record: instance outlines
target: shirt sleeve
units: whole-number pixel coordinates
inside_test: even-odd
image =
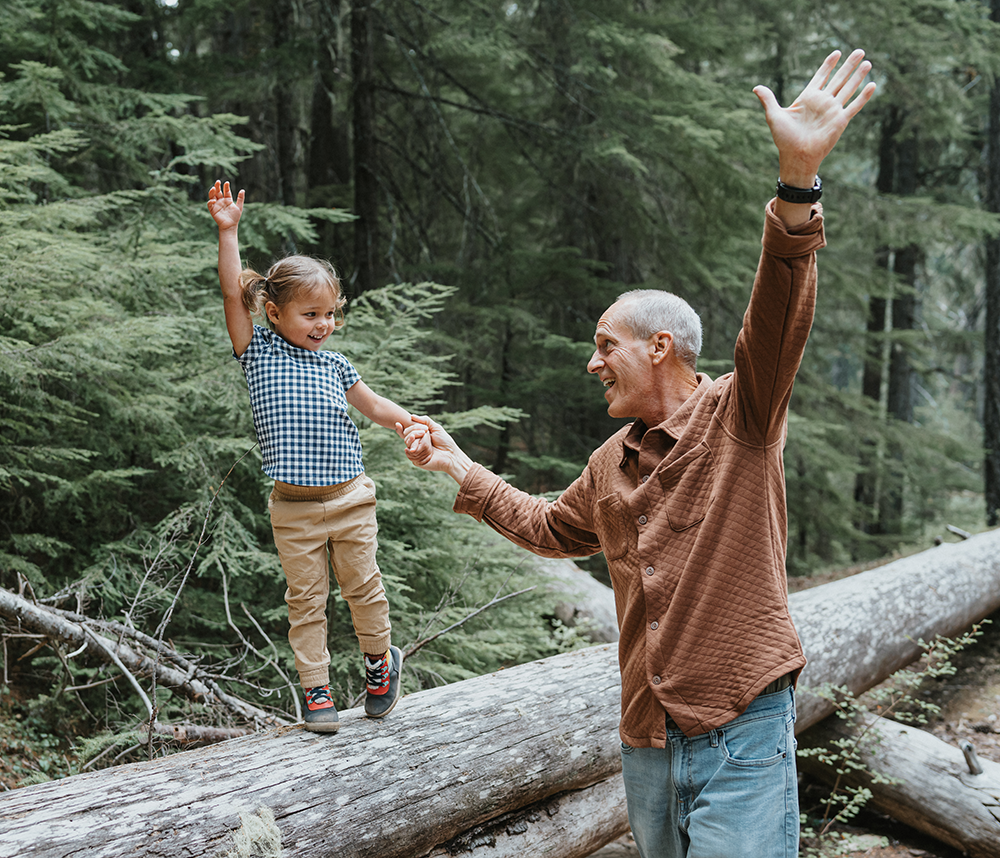
[[[253,332],[251,340],[247,348],[242,355],[236,355],[235,350],[232,351],[232,355],[240,364],[245,370],[259,357],[262,352],[269,344],[270,338],[273,334],[267,329],[255,324],[253,327]]]
[[[361,376],[349,360],[343,354],[336,352],[330,352],[328,353],[337,369],[345,392],[360,380]]]
[[[787,230],[774,212],[772,202],[767,206],[762,243],[763,247],[749,303],[735,349],[735,375],[732,431],[741,439],[753,444],[769,444],[782,439],[793,385],[811,328],[816,300],[817,278],[816,251],[825,245],[822,208],[817,204],[809,221],[792,231]]]
[[[477,520],[484,522],[508,540],[541,556],[562,558],[588,556],[599,552],[601,548],[593,523],[593,505],[589,483],[589,472],[585,471],[555,502],[532,496],[510,485],[478,464],[474,464],[463,482],[454,506],[456,512],[469,514]]]

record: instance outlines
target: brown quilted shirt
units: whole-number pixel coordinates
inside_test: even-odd
[[[784,563],[787,529],[782,455],[790,394],[813,319],[816,285],[815,251],[825,245],[821,208],[816,206],[811,220],[790,234],[768,205],[757,276],[735,349],[735,370],[714,381],[699,372],[697,390],[663,423],[649,429],[638,421],[620,430],[593,453],[583,474],[553,503],[525,494],[478,465],[468,472],[455,503],[455,510],[484,521],[508,539],[539,554],[556,557],[586,556],[603,549],[610,569],[620,630],[619,658],[622,680],[621,739],[636,748],[665,746],[665,709],[689,737],[720,727],[741,713],[769,682],[802,668],[806,660],[789,614]]]

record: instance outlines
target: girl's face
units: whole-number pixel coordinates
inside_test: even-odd
[[[280,306],[270,301],[265,304],[265,311],[276,333],[292,345],[315,352],[320,348],[336,327],[337,300],[332,290],[327,288],[319,288],[310,290],[301,290],[294,299]]]

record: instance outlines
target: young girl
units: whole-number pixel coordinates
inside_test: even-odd
[[[344,355],[319,349],[342,321],[343,298],[338,277],[328,264],[302,255],[278,260],[264,276],[241,267],[237,229],[246,194],[241,189],[234,200],[228,183],[216,182],[209,192],[208,208],[219,228],[218,268],[227,326],[235,356],[245,372],[265,473],[276,481],[268,503],[274,537],[287,582],[285,598],[289,611],[289,637],[305,698],[305,729],[333,733],[340,724],[329,686],[326,607],[329,590],[329,561],[350,611],[366,669],[366,716],[383,718],[394,706],[400,694],[401,651],[391,644],[388,605],[376,560],[377,536],[375,485],[364,473],[358,431],[346,412],[349,404],[378,425],[401,432],[413,422],[406,410],[370,390]],[[253,324],[252,317],[262,311],[271,330]]]

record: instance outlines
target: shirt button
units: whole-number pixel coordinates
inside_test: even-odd
[[[649,477],[649,475],[643,475],[641,479],[641,482],[644,483],[648,481]]]
[[[657,621],[653,621],[650,625],[650,629],[655,631],[658,627],[658,623]]]
[[[648,520],[646,516],[644,515],[640,515],[638,519],[638,523],[642,525],[646,524]]]
[[[654,574],[654,568],[651,566],[649,566],[644,570],[646,575],[651,576]]]
[[[654,676],[652,680],[653,684],[658,686],[661,682],[661,677],[659,676]]]

